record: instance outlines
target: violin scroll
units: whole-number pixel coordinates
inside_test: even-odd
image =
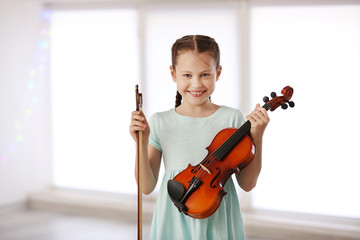
[[[272,99],[270,101],[269,97],[265,96],[262,100],[266,103],[265,104],[263,107],[267,110],[273,111],[280,106],[283,110],[287,109],[289,105],[292,109],[295,105],[296,104],[292,101],[290,101],[291,98],[293,94],[293,88],[289,86],[287,86],[282,89],[281,94],[283,94],[283,96],[276,96],[278,95],[274,92],[271,93],[271,95]]]

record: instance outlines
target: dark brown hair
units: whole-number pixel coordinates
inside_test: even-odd
[[[177,61],[177,57],[181,51],[191,50],[199,53],[208,52],[213,56],[215,60],[216,68],[220,67],[220,51],[217,42],[212,38],[207,36],[201,35],[188,35],[183,37],[176,40],[171,49],[172,55],[172,66],[175,71]],[[175,107],[180,106],[182,98],[181,94],[177,91]]]

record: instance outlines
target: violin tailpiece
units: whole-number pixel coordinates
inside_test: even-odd
[[[185,205],[186,200],[190,197],[192,193],[198,189],[201,185],[202,181],[194,176],[192,179],[186,192],[184,186],[179,182],[175,180],[169,180],[167,186],[169,195],[175,206],[177,207],[179,211],[184,213],[187,214],[188,209]]]

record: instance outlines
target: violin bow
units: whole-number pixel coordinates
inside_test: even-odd
[[[137,212],[138,216],[138,240],[142,240],[142,131],[138,131],[137,134],[137,163],[138,167],[137,172],[138,192],[138,206]],[[139,89],[137,84],[135,87],[136,101],[136,111],[138,111],[142,112],[142,93],[139,93]]]

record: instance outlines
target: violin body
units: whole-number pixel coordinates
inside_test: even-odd
[[[216,161],[212,168],[214,172],[210,174],[206,173],[202,179],[203,183],[187,200],[187,205],[188,210],[186,214],[194,218],[200,218],[198,219],[206,218],[213,214],[218,208],[223,197],[226,193],[223,189],[224,186],[229,177],[234,173],[239,173],[241,169],[247,166],[253,158],[255,154],[255,146],[250,138],[247,134],[226,157],[226,158],[221,161]],[[206,159],[209,159],[209,156],[225,142],[232,135],[236,132],[237,128],[228,128],[222,130],[216,135],[211,144],[207,147],[208,153],[207,157],[199,164],[195,166],[190,165],[185,169],[172,179],[179,182],[185,186],[189,185],[189,181],[194,175],[197,169],[203,170],[200,164],[205,164]],[[185,191],[188,190],[186,186]]]
[[[255,155],[255,146],[249,135],[251,127],[250,121],[246,121],[240,128],[227,128],[220,131],[214,138],[211,143],[207,148],[208,152],[207,156],[196,166],[189,164],[187,168],[174,177],[173,179],[168,181],[167,187],[170,198],[179,211],[191,217],[200,219],[210,217],[218,208],[222,199],[226,194],[223,188],[229,177],[234,173],[238,173],[252,161]],[[275,92],[271,92],[271,101],[268,97],[264,97],[265,105],[262,106],[267,110],[273,111],[280,106],[285,110],[289,106],[294,108],[294,102],[290,101],[294,90],[288,86],[282,89],[283,96],[277,97]]]

